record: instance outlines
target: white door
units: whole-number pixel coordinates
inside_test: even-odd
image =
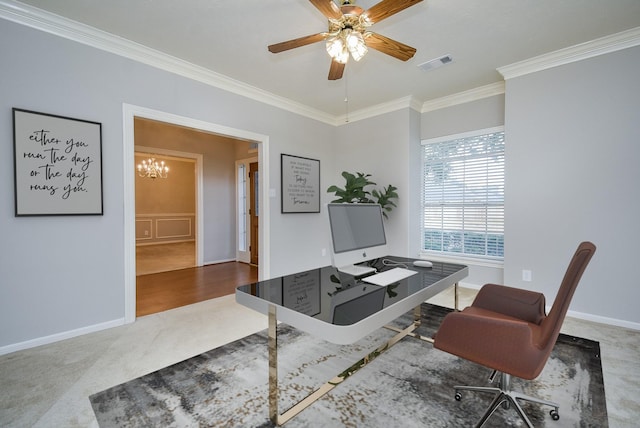
[[[250,190],[249,169],[250,163],[257,162],[257,158],[250,158],[236,161],[236,260],[240,262],[250,263],[251,259],[250,246],[251,239],[250,218],[249,214],[251,209],[250,198]]]

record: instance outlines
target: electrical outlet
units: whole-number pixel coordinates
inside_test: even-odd
[[[528,282],[532,281],[532,274],[531,270],[522,270],[522,280]]]
[[[323,257],[326,256],[326,250],[324,247],[321,251],[321,254]]]

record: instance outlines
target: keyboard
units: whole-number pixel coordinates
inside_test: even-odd
[[[365,282],[381,286],[386,286],[398,282],[419,272],[404,268],[397,267],[392,269],[369,276],[362,279]]]
[[[339,271],[356,277],[362,276],[371,272],[375,272],[375,268],[367,266],[357,265],[349,265],[338,268]]]

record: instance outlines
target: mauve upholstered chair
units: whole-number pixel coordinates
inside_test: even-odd
[[[516,400],[525,400],[553,407],[550,413],[554,421],[559,419],[558,404],[524,395],[511,389],[510,377],[514,376],[527,380],[535,379],[542,371],[555,344],[575,290],[596,248],[591,242],[582,242],[578,247],[567,269],[549,314],[545,314],[545,298],[543,294],[526,290],[493,284],[486,284],[481,288],[472,304],[460,312],[453,312],[446,315],[434,338],[434,346],[439,349],[495,370],[490,378],[493,382],[496,373],[500,374],[498,387],[455,386],[455,399],[461,400],[460,390],[491,392],[495,394],[495,398],[476,426],[481,427],[501,404],[506,408],[513,406],[528,427],[534,427]]]

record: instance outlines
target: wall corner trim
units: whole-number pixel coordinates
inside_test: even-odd
[[[0,17],[7,20],[105,51],[221,89],[269,105],[309,118],[329,124],[334,124],[336,120],[335,116],[247,84],[148,47],[66,18],[50,13],[29,5],[7,0],[0,0]]]
[[[424,102],[420,111],[422,114],[428,112],[444,108],[466,103],[498,95],[505,94],[505,85],[504,81],[498,82],[475,88],[440,98]]]
[[[640,27],[636,27],[625,31],[559,50],[545,54],[509,65],[498,68],[497,70],[506,80],[555,67],[614,52],[620,50],[640,45]]]

